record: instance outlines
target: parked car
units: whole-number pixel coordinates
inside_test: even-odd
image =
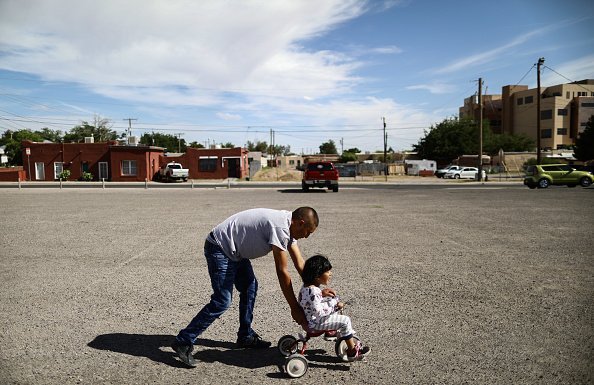
[[[305,165],[302,181],[302,190],[306,192],[308,191],[310,187],[314,187],[327,188],[333,190],[334,192],[338,192],[338,187],[339,173],[332,162],[310,162]]]
[[[180,163],[173,162],[168,163],[160,169],[157,175],[158,180],[167,181],[181,181],[186,182],[188,178],[189,174],[189,170],[184,168]]]
[[[444,168],[440,169],[437,169],[434,174],[436,177],[440,178],[444,178],[445,174],[446,174],[450,171],[453,171],[462,169],[462,167],[457,165],[449,165]]]
[[[546,165],[541,165],[527,166],[526,173],[523,184],[532,189],[537,188],[546,188],[550,185],[566,185],[569,187],[574,187],[579,184],[583,187],[587,187],[594,183],[594,175],[590,172],[577,170],[570,165],[562,164],[550,164]]]
[[[459,179],[477,179],[478,172],[478,168],[474,167],[462,167],[461,169],[449,171],[449,172],[445,174],[444,178]],[[482,170],[482,180],[486,180],[486,174],[485,170]]]

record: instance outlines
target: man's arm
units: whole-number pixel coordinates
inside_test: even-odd
[[[295,242],[294,242],[289,246],[288,250],[294,265],[300,276],[301,276],[304,266],[304,260],[302,256],[299,248]]]
[[[304,313],[296,298],[293,290],[292,281],[288,271],[288,261],[289,253],[288,253],[273,245],[272,246],[278,280],[282,291],[290,307],[292,317],[298,324],[303,325],[305,324],[306,320]],[[303,267],[303,261],[301,257],[302,264],[301,265],[301,271]],[[294,256],[292,257],[294,264],[295,262]]]

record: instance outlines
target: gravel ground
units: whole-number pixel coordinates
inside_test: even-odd
[[[343,188],[338,194],[319,190],[305,195],[297,190],[259,189],[0,189],[2,228],[0,236],[0,384],[279,384],[283,383],[306,384],[463,384],[589,384],[593,383],[594,213],[594,189],[560,187],[541,190],[504,186],[486,189],[476,186],[453,188],[445,186],[428,189],[419,186],[385,189]],[[252,207],[267,207],[291,210],[304,204],[317,208],[322,221],[314,236],[299,242],[305,256],[320,252],[329,256],[334,266],[333,286],[344,297],[356,300],[348,311],[361,338],[373,348],[367,362],[340,363],[334,355],[333,343],[314,338],[307,353],[311,368],[302,379],[291,380],[279,369],[284,361],[275,347],[258,351],[233,350],[238,314],[235,305],[202,335],[194,357],[199,361],[197,369],[183,368],[168,344],[210,298],[209,280],[201,250],[204,238],[213,226],[235,212]],[[276,342],[281,336],[298,332],[278,286],[271,255],[253,262],[260,285],[254,327],[264,338]]]

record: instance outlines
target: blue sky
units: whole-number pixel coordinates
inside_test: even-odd
[[[535,64],[540,56],[546,58],[541,81],[546,86],[594,77],[594,2],[541,0],[457,1],[416,0],[386,1],[330,0],[258,1],[36,0],[0,0],[0,130],[51,128],[66,131],[84,121],[93,122],[95,116],[110,119],[116,132],[124,132],[131,117],[133,136],[146,132],[181,133],[186,142],[245,144],[249,141],[270,141],[270,130],[274,130],[275,144],[290,145],[294,153],[316,153],[320,144],[332,139],[340,150],[356,147],[367,152],[383,149],[383,117],[387,124],[388,146],[396,150],[412,149],[430,126],[456,114],[464,99],[477,91],[477,79],[482,76],[486,93],[499,94],[503,85],[524,84],[536,86]]]

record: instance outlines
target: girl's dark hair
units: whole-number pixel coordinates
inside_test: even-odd
[[[301,275],[303,282],[305,286],[313,285],[315,283],[315,279],[319,277],[327,271],[331,270],[332,266],[329,260],[325,256],[317,254],[311,257],[305,261],[304,268]]]

